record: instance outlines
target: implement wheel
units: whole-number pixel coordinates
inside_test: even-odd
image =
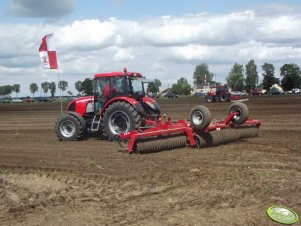
[[[229,108],[229,114],[234,113],[232,112],[237,112],[237,115],[234,116],[232,120],[236,125],[240,125],[242,124],[248,119],[249,115],[249,111],[247,106],[243,103],[239,102],[234,102]]]
[[[117,101],[119,102],[115,102],[107,108],[104,114],[103,121],[103,127],[104,133],[108,138],[110,140],[114,139],[115,136],[121,133],[123,133],[128,132],[128,131],[137,129],[140,126],[141,122],[141,118],[140,116],[134,107],[130,104],[126,102],[125,102]]]
[[[60,140],[70,141],[79,140],[84,136],[85,130],[85,125],[81,122],[84,121],[80,119],[73,115],[69,114],[62,114],[58,119],[56,122],[55,127],[55,131],[57,135]]]
[[[201,130],[207,127],[208,127],[211,122],[211,114],[208,108],[202,105],[199,105],[193,108],[192,109],[190,113],[190,119],[191,125],[194,129],[199,130]]]

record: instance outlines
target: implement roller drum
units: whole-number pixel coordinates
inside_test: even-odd
[[[196,145],[198,148],[209,147],[213,147],[217,146],[221,144],[226,144],[228,143],[237,141],[241,139],[247,138],[254,137],[258,136],[259,130],[257,127],[241,127],[243,128],[231,129],[227,129],[217,130],[209,132],[204,132],[199,135],[194,134],[194,137],[196,141]]]
[[[256,137],[259,135],[259,129],[256,127],[243,127],[236,130],[240,131],[240,137],[241,139],[245,138]]]
[[[160,136],[147,139],[142,139],[137,141],[135,145],[135,152],[145,154],[150,153],[157,152],[165,150],[169,150],[188,146],[188,141],[186,135],[182,135],[176,134],[178,135],[166,136]]]

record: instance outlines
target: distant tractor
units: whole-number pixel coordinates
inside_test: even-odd
[[[214,102],[226,102],[231,100],[231,94],[228,90],[228,89],[223,86],[217,86],[215,92],[212,90],[208,92],[205,96],[206,103],[207,102],[209,103]]]
[[[149,97],[145,94],[144,83],[148,82],[140,73],[128,72],[125,68],[124,72],[117,72],[103,73],[94,75],[94,95],[73,99],[67,106],[67,113],[61,115],[56,122],[55,130],[60,140],[76,140],[81,139],[85,134],[87,130],[93,132],[100,131],[110,140],[114,139],[117,135],[145,126],[147,120],[155,120],[160,117],[160,108],[158,104],[154,99]]]

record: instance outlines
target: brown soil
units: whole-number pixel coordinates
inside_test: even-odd
[[[262,120],[259,137],[246,139],[217,147],[198,149],[190,147],[144,155],[140,154],[128,154],[120,151],[119,143],[109,142],[96,135],[78,142],[59,142],[54,132],[54,123],[60,113],[59,104],[45,104],[32,103],[16,105],[12,104],[0,104],[0,225],[206,225],[279,225],[266,217],[266,209],[272,205],[282,205],[292,208],[301,216],[301,96],[255,96],[247,103],[251,117]],[[188,118],[189,111],[194,105],[203,104],[210,109],[216,119],[226,118],[229,103],[204,103],[202,98],[178,98],[180,99],[159,100],[163,112],[168,113],[173,119]]]

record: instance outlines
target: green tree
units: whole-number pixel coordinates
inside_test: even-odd
[[[162,85],[160,80],[156,79],[154,79],[154,81],[148,84],[147,91],[148,92],[154,93],[158,93],[159,91],[159,87]]]
[[[181,77],[177,82],[176,84],[172,84],[171,92],[172,92],[178,95],[188,95],[190,94],[192,89],[190,85],[188,83],[187,79],[183,77]]]
[[[77,81],[75,84],[75,86],[76,90],[80,93],[83,91],[82,86],[82,81]]]
[[[294,88],[299,88],[300,86],[300,82],[301,82],[300,78],[301,73],[300,68],[298,65],[294,64],[284,64],[280,69],[280,75],[283,77],[281,81],[283,88],[286,91],[290,90]]]
[[[232,90],[237,91],[241,91],[244,87],[244,75],[243,77],[244,72],[243,65],[236,63],[235,63],[229,74],[226,79],[228,85]]]
[[[209,71],[208,65],[206,63],[202,63],[202,64],[196,66],[193,76],[194,82],[194,84],[199,85],[205,85],[211,83],[213,78],[213,73]]]
[[[72,91],[69,90],[67,93],[70,97],[71,96],[73,95]]]
[[[245,81],[246,89],[249,90],[253,90],[256,86],[258,82],[258,76],[257,67],[253,59],[249,61],[245,67],[246,69],[246,77]]]
[[[262,85],[265,90],[269,91],[271,86],[275,84],[279,84],[279,79],[275,78],[274,73],[274,69],[275,71],[273,64],[265,63],[266,64],[262,65],[263,74],[263,80]]]
[[[43,82],[41,85],[41,89],[43,90],[44,94],[44,96],[47,95],[47,94],[49,90],[49,82]]]
[[[58,88],[62,90],[62,92],[64,92],[68,86],[68,82],[66,81],[59,81],[58,86]]]
[[[16,93],[16,97],[18,97],[18,93],[20,92],[20,84],[14,84],[12,87],[12,91]]]
[[[49,89],[51,94],[51,98],[52,96],[53,98],[56,91],[56,86],[55,82],[51,82],[50,84],[49,82]]]
[[[5,86],[0,86],[0,95],[2,96],[6,96],[6,97],[10,95],[12,92],[12,86],[8,85],[3,85]]]
[[[38,87],[37,83],[31,83],[29,89],[30,87],[30,91],[33,95],[34,98],[34,94],[38,91]]]
[[[82,83],[82,91],[84,94],[85,95],[93,95],[93,80],[88,78],[86,78]]]

